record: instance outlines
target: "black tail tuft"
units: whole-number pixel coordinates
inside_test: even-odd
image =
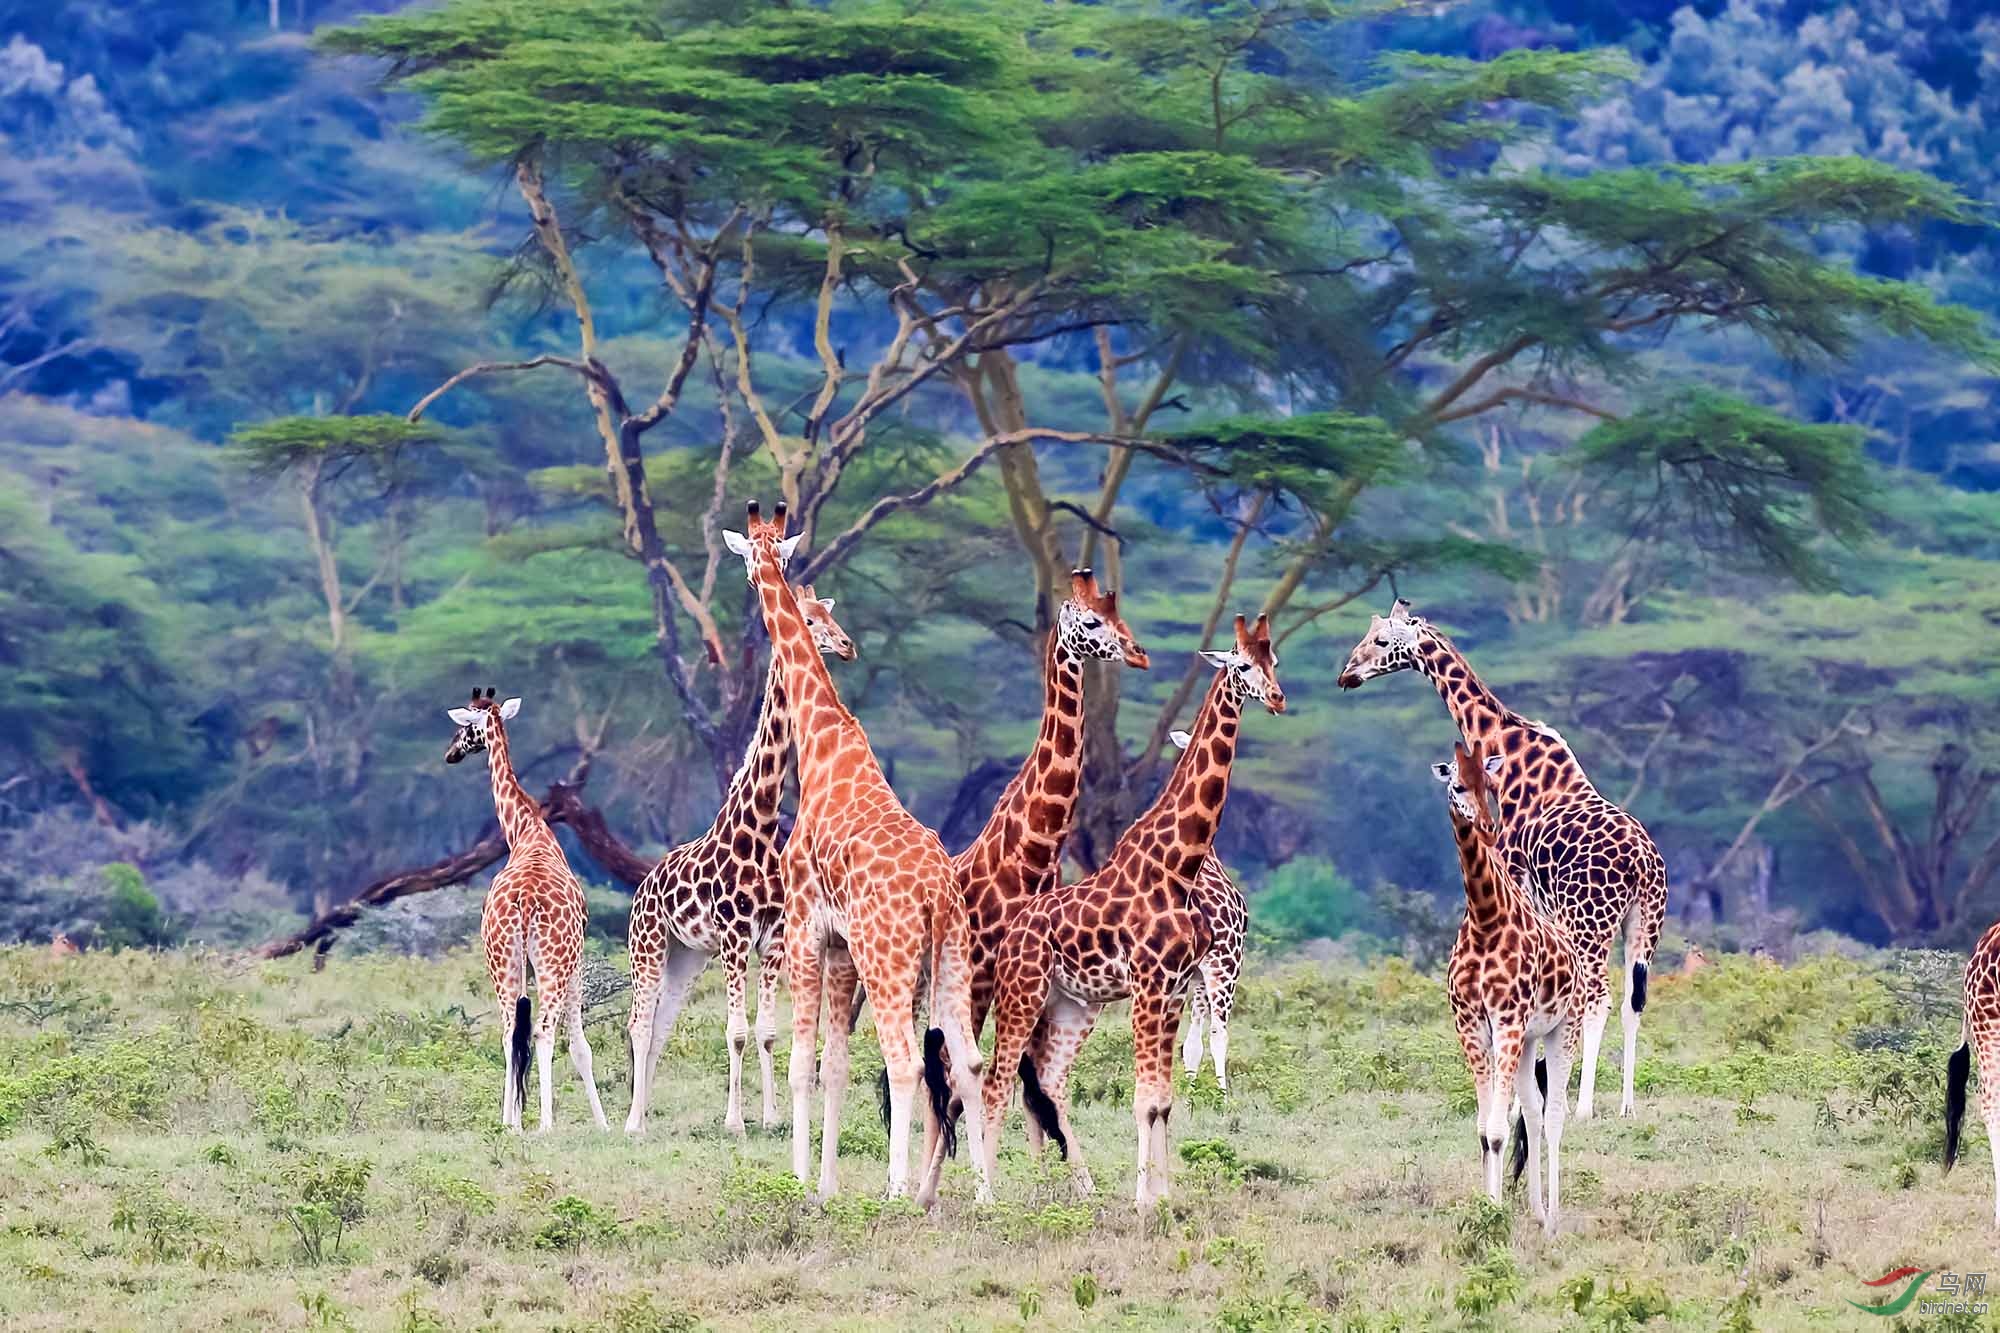
[[[1971,1066],[1971,1055],[1969,1044],[1962,1043],[1949,1057],[1946,1084],[1944,1171],[1949,1172],[1957,1156],[1967,1100],[1967,1089]]]
[[[528,996],[522,995],[516,1000],[515,1017],[509,1053],[509,1073],[513,1083],[517,1109],[525,1120],[525,1093],[531,1042],[531,1002]]]
[[[1537,1083],[1545,1108],[1548,1096],[1548,1075],[1545,1057],[1537,1057],[1535,1070]]]
[[[1635,1013],[1643,1013],[1647,1003],[1648,965],[1643,961],[1637,961],[1631,965],[1631,982],[1629,994],[1630,1009]]]
[[[876,1082],[880,1117],[885,1130],[891,1125],[891,1094],[889,1077],[885,1067],[879,1074]]]
[[[1512,1158],[1511,1163],[1511,1180],[1517,1184],[1524,1173],[1528,1155],[1528,1145],[1524,1114],[1517,1114],[1511,1137]],[[1548,1076],[1545,1058],[1537,1058],[1535,1068],[1537,1084],[1546,1110],[1548,1091]]]
[[[863,1005],[866,1001],[865,989],[858,986],[856,990],[850,1005],[850,1015],[848,1021],[848,1031],[851,1036],[857,1028]],[[886,1071],[884,1087],[886,1089]],[[884,1095],[886,1099],[886,1090]]]
[[[951,1104],[951,1089],[944,1061],[946,1046],[945,1035],[941,1028],[933,1027],[926,1031],[923,1054],[923,1074],[932,1110],[938,1121],[944,1151],[947,1156],[956,1156],[957,1139]]]
[[[1019,1071],[1024,1087],[1023,1094],[1025,1107],[1039,1125],[1045,1135],[1056,1142],[1063,1158],[1068,1159],[1069,1150],[1066,1136],[1062,1128],[1056,1106],[1041,1085],[1036,1071],[1029,1057],[1024,1055],[1021,1060]]]

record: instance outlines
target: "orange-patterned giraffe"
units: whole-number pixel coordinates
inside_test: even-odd
[[[1369,631],[1354,648],[1337,682],[1346,689],[1395,670],[1415,669],[1431,680],[1469,747],[1482,746],[1502,759],[1498,780],[1500,846],[1516,876],[1526,875],[1539,904],[1562,920],[1576,945],[1586,1008],[1578,1120],[1591,1117],[1598,1055],[1609,1010],[1609,993],[1604,981],[1610,952],[1623,928],[1627,983],[1622,1020],[1624,1035],[1621,1115],[1632,1115],[1638,1027],[1647,996],[1647,973],[1668,908],[1664,859],[1640,822],[1595,790],[1564,738],[1552,727],[1517,714],[1500,702],[1451,642],[1397,598],[1388,617],[1372,617]]]
[[[625,1132],[642,1133],[656,1066],[679,1013],[710,958],[719,954],[724,966],[730,1062],[724,1126],[738,1136],[744,1132],[741,1092],[743,1056],[749,1032],[745,995],[749,960],[753,952],[760,958],[757,1029],[765,1127],[776,1126],[772,1050],[776,1029],[775,987],[781,971],[784,900],[777,842],[780,793],[791,759],[793,733],[780,670],[774,656],[767,675],[763,703],[752,741],[707,832],[669,851],[640,884],[634,896],[628,935],[632,963],[633,1003],[627,1027],[633,1054],[633,1098]],[[851,661],[856,654],[852,642],[832,617],[833,599],[817,599],[809,586],[799,596],[803,615],[820,651]]]
[[[1020,1069],[1031,1119],[1069,1157],[1078,1190],[1092,1189],[1068,1114],[1068,1075],[1077,1053],[1105,1004],[1131,998],[1135,1053],[1136,1202],[1143,1210],[1167,1192],[1169,1169],[1167,1134],[1173,1096],[1174,1047],[1185,989],[1212,943],[1212,932],[1195,896],[1226,799],[1244,698],[1256,699],[1274,714],[1285,709],[1266,617],[1251,628],[1238,616],[1234,648],[1203,655],[1219,669],[1192,728],[1191,739],[1156,802],[1123,834],[1101,869],[1077,882],[1037,895],[1021,913],[1001,949],[995,1004],[995,1071],[986,1088],[987,1152],[993,1153],[1012,1086],[1002,1073]]]
[[[497,705],[490,686],[483,696],[475,689],[469,706],[447,710],[459,728],[445,754],[445,763],[456,764],[471,754],[487,751],[495,810],[509,844],[509,860],[488,889],[482,914],[481,939],[501,1015],[507,1071],[503,1089],[503,1125],[522,1128],[531,1005],[526,993],[526,973],[531,967],[542,1008],[533,1030],[539,1077],[541,1133],[550,1130],[553,1111],[552,1063],[556,1023],[566,1023],[571,1060],[586,1090],[596,1127],[608,1128],[594,1080],[591,1052],[582,1022],[580,977],[585,921],[585,898],[537,802],[521,787],[512,764],[505,724],[520,711],[518,697]]]
[[[1227,1062],[1230,1020],[1241,972],[1247,934],[1247,899],[1216,855],[1210,853],[1195,884],[1194,899],[1208,923],[1214,940],[1188,990],[1188,1021],[1182,1056],[1190,1075],[1198,1073],[1205,1031],[1219,1087],[1228,1091]],[[1190,732],[1174,730],[1169,737],[1183,751],[1192,739]]]
[[[823,988],[828,1006],[820,1195],[835,1193],[839,1114],[848,1074],[847,1040],[857,975],[873,1006],[891,1094],[888,1195],[899,1198],[909,1190],[909,1107],[921,1072],[928,1086],[926,1122],[946,1114],[953,1091],[968,1105],[978,1104],[982,1061],[970,1025],[971,931],[948,856],[935,835],[905,810],[884,777],[858,720],[843,706],[782,569],[799,538],[784,538],[784,504],[765,522],[752,501],[746,533],[725,533],[727,546],[746,561],[792,709],[800,793],[797,819],[780,860],[786,898],[787,971],[793,996],[793,1037],[789,1073],[793,1097],[793,1166],[799,1180],[807,1179],[813,1061]],[[913,1036],[916,991],[928,970],[931,1022],[920,1061]],[[991,1198],[990,1160],[983,1150],[982,1125],[967,1126],[980,1171],[979,1198]]]
[[[1964,974],[1964,1003],[1961,1046],[1949,1057],[1946,1084],[1946,1133],[1944,1167],[1948,1173],[1957,1158],[1967,1098],[1967,1088],[1975,1059],[1979,1076],[1979,1104],[1989,1141],[1995,1179],[1995,1226],[2000,1229],[2000,922],[1984,932],[1971,953]]]

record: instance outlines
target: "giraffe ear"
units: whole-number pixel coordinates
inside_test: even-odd
[[[722,535],[726,547],[730,552],[747,561],[750,557],[753,549],[751,541],[743,534],[730,530],[725,530]]]
[[[479,714],[473,710],[465,708],[451,708],[446,711],[450,719],[455,723],[461,726],[471,725],[478,718]]]
[[[777,542],[778,555],[781,561],[788,561],[803,539],[804,534],[800,533]]]
[[[1448,785],[1452,783],[1455,775],[1453,763],[1440,762],[1430,765],[1432,773],[1437,781]]]
[[[825,610],[830,612],[835,607],[835,599],[829,597],[824,599],[819,599],[819,605]],[[807,594],[810,595],[810,589]]]
[[[1218,669],[1228,669],[1232,664],[1233,658],[1231,653],[1208,650],[1200,650],[1199,655],[1212,666]]]
[[[1170,739],[1177,748],[1185,750],[1191,742],[1192,736],[1190,732],[1183,730],[1172,730],[1169,735]]]
[[[522,701],[518,696],[506,700],[499,709],[499,714],[503,720],[510,720],[518,714]]]
[[[1499,775],[1504,764],[1504,755],[1494,754],[1487,757],[1484,763],[1484,770],[1488,776],[1495,777]]]

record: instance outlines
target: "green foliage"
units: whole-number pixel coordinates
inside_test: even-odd
[[[1281,944],[1289,945],[1316,938],[1337,938],[1365,928],[1373,916],[1364,897],[1327,860],[1300,856],[1267,875],[1262,888],[1248,899],[1253,923]]]
[[[374,1165],[366,1158],[311,1154],[286,1165],[281,1179],[288,1196],[281,1206],[281,1214],[292,1227],[306,1261],[315,1265],[338,1257],[347,1230],[366,1215],[366,1189]]]
[[[99,942],[112,949],[170,946],[178,940],[178,932],[170,928],[155,897],[146,887],[143,876],[137,867],[124,863],[113,863],[100,870],[108,889],[106,904],[98,925]]]
[[[1501,1246],[1491,1247],[1479,1262],[1467,1266],[1463,1281],[1454,1295],[1454,1307],[1469,1318],[1484,1321],[1501,1307],[1517,1300],[1524,1287],[1523,1277],[1509,1250]]]
[[[604,1213],[588,1201],[574,1195],[566,1195],[551,1206],[551,1219],[534,1234],[533,1243],[536,1248],[577,1253],[587,1246],[602,1245],[616,1240],[620,1233],[620,1226],[615,1218]]]

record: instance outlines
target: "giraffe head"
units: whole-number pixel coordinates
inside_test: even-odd
[[[1398,596],[1394,601],[1388,617],[1371,616],[1369,630],[1352,651],[1338,679],[1338,684],[1344,689],[1352,689],[1375,677],[1413,667],[1416,663],[1416,648],[1427,623],[1411,613],[1410,602]]]
[[[1060,607],[1057,631],[1060,643],[1077,659],[1123,660],[1126,664],[1143,670],[1149,667],[1149,657],[1118,613],[1116,591],[1101,591],[1091,568],[1081,568],[1071,572],[1071,595]]]
[[[803,537],[803,533],[785,538],[787,505],[781,499],[775,507],[774,516],[768,520],[762,519],[759,502],[752,500],[747,504],[747,519],[745,533],[724,530],[723,537],[726,548],[744,560],[749,578],[754,584],[758,560],[766,547],[775,551],[779,572],[783,573],[791,556]]]
[[[1455,745],[1454,761],[1432,764],[1432,772],[1438,781],[1446,785],[1455,822],[1471,826],[1480,840],[1490,845],[1497,839],[1498,828],[1490,812],[1488,778],[1497,773],[1503,762],[1499,754],[1488,754],[1483,742],[1470,751],[1460,742]]]
[[[853,661],[858,652],[851,639],[832,617],[834,598],[818,599],[811,585],[807,585],[798,591],[799,608],[820,652],[838,657],[841,661]]]
[[[456,764],[469,755],[488,749],[488,726],[497,727],[518,713],[522,701],[517,697],[496,704],[494,687],[488,686],[483,696],[477,687],[473,689],[470,702],[466,707],[447,709],[448,715],[459,728],[445,754],[445,763]]]
[[[1235,617],[1235,647],[1227,651],[1202,650],[1201,656],[1212,665],[1229,674],[1236,689],[1242,694],[1260,702],[1273,714],[1284,713],[1286,705],[1284,693],[1277,680],[1275,654],[1270,635],[1268,616],[1260,614],[1253,627],[1240,614]]]

